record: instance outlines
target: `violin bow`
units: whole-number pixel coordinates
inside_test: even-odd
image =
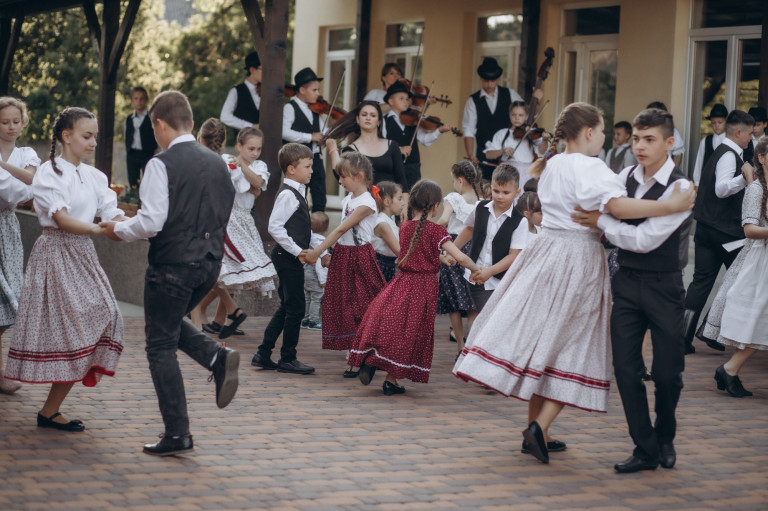
[[[422,30],[420,36],[419,44],[417,48],[417,53],[414,62],[412,70],[412,77],[410,81],[410,86],[409,91],[412,91],[415,80],[415,76],[420,58],[420,53],[422,46],[423,38],[425,27],[422,27]]]
[[[539,111],[535,116],[532,123],[530,124],[521,138],[518,142],[513,151],[517,151],[517,150],[522,142],[528,135],[536,122],[550,101],[547,99]]]
[[[411,142],[410,141],[409,147],[413,147],[413,145],[416,140],[416,138],[420,124],[425,114],[428,105],[428,101],[425,101],[421,108],[419,118],[415,127]],[[430,89],[432,89],[434,85],[434,81],[430,84]],[[404,156],[404,160],[408,159]]]
[[[332,101],[330,104],[330,110],[324,121],[321,131],[324,134],[328,121],[328,119],[332,116],[332,112],[334,108],[335,102],[340,91],[340,89],[344,82],[345,72],[346,74],[346,68],[343,68],[342,74],[336,90],[333,97]]]

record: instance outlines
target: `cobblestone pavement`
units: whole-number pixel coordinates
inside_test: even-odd
[[[450,374],[456,346],[448,341],[447,317],[438,320],[436,356],[429,385],[406,383],[406,395],[386,397],[381,392],[382,375],[378,374],[370,387],[340,377],[344,364],[343,353],[321,351],[319,332],[302,330],[299,359],[317,367],[316,375],[300,376],[260,371],[248,365],[268,318],[251,318],[243,325],[249,336],[232,339],[229,346],[242,351],[241,387],[233,403],[223,411],[215,408],[213,383],[206,382],[208,373],[179,353],[186,380],[196,452],[184,457],[156,458],[142,454],[141,447],[161,433],[161,423],[143,349],[143,319],[126,317],[126,347],[115,378],[105,378],[94,390],[77,385],[61,410],[70,418],[81,418],[88,428],[83,434],[37,429],[34,420],[49,387],[28,384],[15,396],[0,396],[0,510],[141,510],[272,509],[322,510],[355,509],[591,510],[768,510],[768,355],[759,352],[742,372],[743,382],[756,396],[737,400],[715,389],[713,370],[728,357],[697,342],[698,353],[686,359],[685,387],[679,408],[678,461],[675,469],[624,475],[615,474],[611,466],[632,452],[617,391],[612,388],[608,414],[594,414],[566,409],[553,427],[553,435],[569,444],[566,452],[552,454],[549,466],[519,452],[526,415],[525,403],[489,392],[476,385],[462,383]]]

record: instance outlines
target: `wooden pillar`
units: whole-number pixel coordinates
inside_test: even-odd
[[[521,37],[520,60],[520,72],[517,87],[517,92],[529,103],[536,80],[538,52],[538,47],[540,16],[540,0],[523,0],[523,16]]]
[[[23,22],[23,16],[19,16],[14,21],[9,18],[0,19],[0,95],[7,95],[10,91],[10,75],[11,67],[14,55],[17,48]]]
[[[760,68],[758,98],[758,106],[764,108],[768,108],[768,2],[765,2],[763,7],[762,20],[761,46],[760,57]]]
[[[356,97],[357,103],[362,101],[367,92],[369,60],[370,30],[371,10],[372,0],[358,0],[357,5],[356,38],[356,46],[357,84]]]

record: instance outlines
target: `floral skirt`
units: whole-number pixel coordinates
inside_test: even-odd
[[[265,253],[259,232],[249,211],[245,209],[233,207],[227,227],[227,235],[221,272],[219,279],[226,287],[237,290],[258,288],[265,295],[276,289],[275,284],[276,271],[271,260]]]
[[[476,307],[469,292],[468,282],[464,277],[464,273],[465,269],[459,265],[449,266],[442,264],[439,275],[439,292],[437,308],[437,314],[446,314],[454,312],[462,312],[475,311]],[[464,254],[469,254],[472,244],[471,239],[461,250]],[[458,236],[451,234],[452,241]]]
[[[23,251],[19,223],[14,211],[9,209],[0,211],[0,327],[6,327],[14,324],[18,307],[18,298],[20,294],[23,282]]]

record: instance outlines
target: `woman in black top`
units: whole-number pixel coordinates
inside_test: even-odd
[[[358,107],[341,118],[326,136],[326,143],[332,163],[334,169],[339,159],[336,142],[350,135],[354,138],[351,143],[343,148],[342,152],[356,151],[366,156],[370,161],[374,170],[374,184],[383,181],[393,181],[401,185],[405,193],[409,190],[405,174],[404,161],[398,144],[382,137],[381,127],[382,119],[382,114],[379,104],[373,101],[362,101]]]

